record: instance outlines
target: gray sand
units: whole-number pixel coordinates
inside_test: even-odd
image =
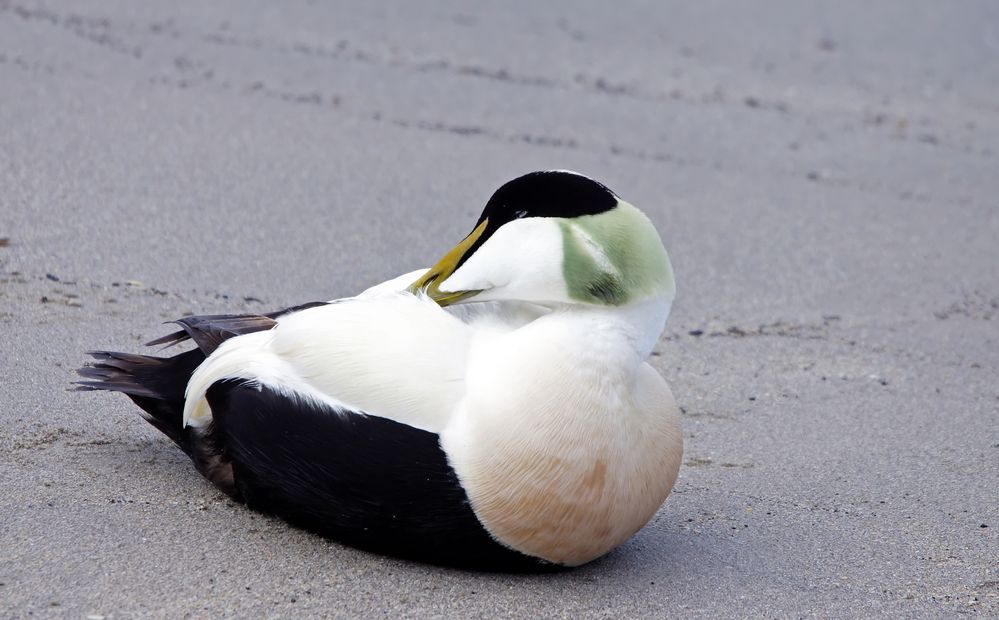
[[[0,239],[0,481],[0,615],[7,617],[406,616],[519,617],[985,615],[999,614],[999,380],[999,5],[991,1],[772,2],[764,14],[729,1],[656,8],[659,3],[510,3],[476,12],[458,3],[335,6],[320,3],[91,1],[66,3],[0,0]],[[674,493],[649,525],[611,556],[578,570],[543,577],[473,574],[403,562],[342,547],[233,504],[198,477],[184,456],[143,421],[123,396],[67,392],[86,348],[136,349],[168,328],[159,323],[189,312],[259,311],[339,296],[432,261],[466,233],[493,189],[522,171],[569,167],[597,177],[654,218],[672,255],[681,292],[654,361],[685,409],[686,460]]]

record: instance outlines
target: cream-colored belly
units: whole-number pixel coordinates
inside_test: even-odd
[[[471,398],[465,406],[489,408],[489,415],[467,415],[442,435],[443,444],[482,524],[500,542],[519,551],[564,565],[579,565],[600,556],[624,542],[653,516],[675,483],[682,453],[682,437],[675,402],[666,384],[653,369],[643,363],[632,391],[616,394],[597,379],[593,389],[574,390],[542,389],[506,396],[498,410],[496,402],[477,402]]]

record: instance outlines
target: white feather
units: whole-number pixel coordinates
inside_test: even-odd
[[[404,291],[428,270],[426,268],[411,271],[371,287],[362,292],[358,297],[372,297]],[[331,300],[335,302],[341,300]]]
[[[404,293],[353,298],[280,317],[273,329],[227,340],[197,369],[188,385],[184,424],[203,425],[211,418],[203,396],[214,382],[226,378],[245,378],[282,391],[292,392],[336,407],[378,415],[438,433],[464,390],[465,356],[471,336],[471,328],[428,299]]]
[[[535,319],[549,309],[529,303],[485,303],[442,308],[426,297],[402,292],[426,270],[416,270],[368,289],[356,297],[334,300],[329,304],[279,317],[273,329],[228,339],[199,366],[190,380],[187,389],[183,424],[204,427],[212,417],[204,395],[214,382],[228,378],[240,378],[336,408],[376,415],[435,432],[441,432],[465,390],[466,354],[475,334],[508,332]]]
[[[466,262],[441,284],[440,290],[447,292],[467,290],[479,290],[484,291],[475,297],[476,301],[514,299],[542,304],[570,302],[563,273],[563,246],[562,233],[557,220],[553,218],[526,218],[509,222],[498,229]]]

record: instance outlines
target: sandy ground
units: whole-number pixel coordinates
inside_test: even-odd
[[[507,3],[476,11],[460,3],[323,3],[82,1],[69,3],[0,0],[0,529],[0,615],[7,617],[331,617],[942,616],[999,613],[999,250],[999,5],[993,2],[769,2],[766,14],[739,3]],[[185,457],[139,418],[124,397],[66,391],[88,348],[138,349],[182,313],[262,310],[344,295],[432,260],[467,232],[492,189],[521,172],[570,167],[597,177],[652,216],[673,256],[681,293],[653,362],[669,380],[685,412],[686,459],[675,492],[649,525],[614,554],[578,570],[546,577],[474,574],[398,561],[345,548],[234,505],[197,476]]]

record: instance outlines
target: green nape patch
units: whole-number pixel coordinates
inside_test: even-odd
[[[574,224],[568,220],[560,222],[563,238],[563,248],[564,252],[563,273],[570,297],[580,301],[605,305],[620,305],[628,301],[621,278],[610,269],[611,265],[601,265],[594,255],[595,248],[588,247],[590,243],[573,229]]]
[[[628,203],[620,202],[616,208],[604,213],[567,219],[559,222],[562,231],[564,256],[563,273],[570,297],[579,301],[604,305],[621,305],[633,300],[658,294],[673,294],[675,288],[671,264],[657,232],[648,219],[637,209]]]

